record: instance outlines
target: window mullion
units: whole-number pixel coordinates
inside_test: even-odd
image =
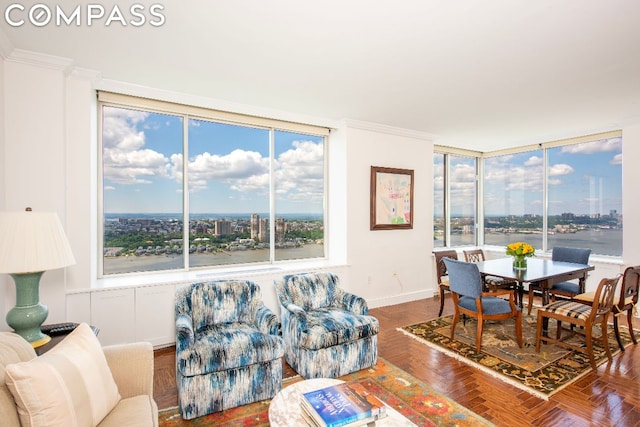
[[[275,190],[274,173],[275,163],[274,159],[275,147],[275,130],[271,127],[269,134],[269,225],[269,234],[270,250],[269,261],[272,265],[275,261]]]
[[[183,115],[183,150],[182,173],[183,178],[182,182],[183,200],[183,259],[185,270],[189,270],[190,260],[189,262],[190,253],[189,249],[190,243],[190,224],[189,219],[190,215],[189,204],[189,184],[188,161],[189,156],[188,145],[189,139],[188,135],[189,123],[190,118],[186,115]]]

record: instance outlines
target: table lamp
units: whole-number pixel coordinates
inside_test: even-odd
[[[75,260],[61,224],[56,213],[48,212],[34,212],[28,207],[24,212],[0,212],[0,273],[7,273],[14,279],[16,290],[16,305],[7,313],[6,320],[8,325],[31,344],[34,348],[46,344],[51,338],[41,332],[40,327],[47,317],[48,313],[47,307],[39,302],[39,282],[44,271],[61,268],[75,264]]]

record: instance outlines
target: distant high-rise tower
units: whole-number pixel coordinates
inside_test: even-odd
[[[269,237],[268,218],[261,218],[259,222],[259,241],[262,242],[267,242],[269,241]]]
[[[255,239],[257,236],[259,239],[260,227],[260,218],[258,214],[254,212],[251,216],[250,223],[250,235],[251,239]]]
[[[278,218],[276,219],[275,230],[275,239],[276,243],[284,241],[285,231],[285,222],[283,218]]]

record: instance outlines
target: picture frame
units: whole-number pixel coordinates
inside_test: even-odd
[[[370,189],[370,230],[413,229],[414,170],[371,166]]]

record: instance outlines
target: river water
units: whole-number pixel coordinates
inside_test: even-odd
[[[184,260],[183,255],[174,254],[150,255],[122,257],[104,257],[104,275],[147,271],[176,270],[183,268]],[[194,253],[189,255],[191,268],[214,266],[257,263],[269,261],[269,249],[256,249],[219,253]],[[313,258],[324,258],[324,245],[307,244],[298,248],[276,249],[276,261]]]

